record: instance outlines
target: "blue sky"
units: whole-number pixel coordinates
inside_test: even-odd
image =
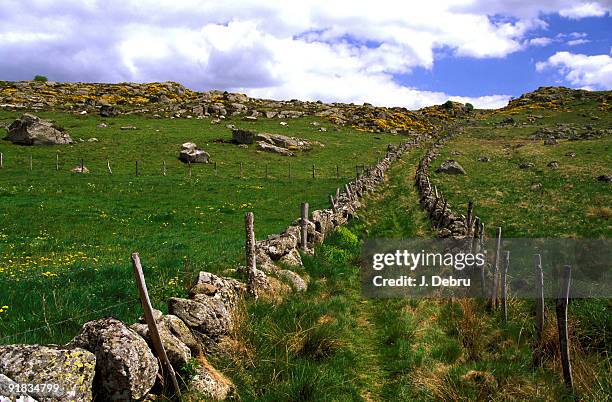
[[[558,85],[595,90],[612,89],[612,0],[438,0],[429,2],[384,0],[301,0],[297,2],[282,0],[3,0],[0,4],[0,80],[27,80],[40,73],[55,81],[126,82],[177,81],[195,90],[219,89],[246,93],[254,97],[349,102],[413,108],[442,103],[448,99],[472,103],[478,107],[501,107],[511,98],[545,85]]]
[[[439,91],[473,97],[477,97],[496,93],[508,94],[516,97],[523,93],[531,91],[540,86],[553,86],[562,85],[577,87],[563,78],[563,74],[559,74],[555,71],[536,71],[535,65],[537,61],[546,60],[557,52],[564,51],[589,55],[610,54],[612,43],[612,17],[594,17],[577,20],[565,18],[553,14],[541,18],[548,23],[548,28],[531,31],[530,38],[552,38],[551,43],[545,46],[532,46],[501,58],[493,58],[477,59],[469,57],[455,57],[442,51],[432,69],[418,68],[410,73],[396,76],[396,80],[405,85],[415,86],[425,90]],[[570,45],[566,44],[574,39],[586,42]],[[582,34],[575,38],[568,36],[573,33]],[[603,85],[599,89],[612,89]]]

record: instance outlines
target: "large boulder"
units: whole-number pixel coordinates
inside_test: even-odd
[[[34,115],[26,113],[12,123],[7,130],[8,132],[7,139],[16,144],[27,145],[42,145],[71,144],[72,139],[64,130],[54,126],[52,122],[41,119]]]
[[[144,339],[134,331],[125,326],[121,321],[113,318],[106,318],[88,322],[83,327],[80,333],[70,342],[69,346],[79,347],[96,354],[96,373],[94,387],[96,394],[101,396],[106,400],[137,400],[143,398],[151,389],[155,383],[158,371],[158,363]]]
[[[182,143],[179,159],[186,163],[209,163],[210,155],[205,151],[198,148],[196,144],[191,142]]]
[[[233,131],[232,129],[232,135],[233,141],[239,144],[253,144],[255,140],[257,133],[249,130],[234,129]]]
[[[234,309],[240,296],[246,292],[246,285],[236,279],[221,277],[208,272],[201,271],[198,275],[190,292],[190,296],[193,300],[198,294],[203,294],[215,299],[219,300],[224,303],[225,307],[229,310]]]
[[[96,363],[96,357],[88,351],[78,348],[69,348],[52,345],[47,346],[39,345],[8,345],[0,347],[0,396],[11,396],[9,385],[10,381],[19,384],[59,384],[58,390],[38,387],[28,391],[28,395],[38,400],[69,401],[92,401],[92,385],[94,378]]]
[[[436,171],[437,173],[454,174],[465,175],[466,173],[464,169],[457,161],[453,160],[445,160],[441,165]]]
[[[170,298],[168,302],[168,309],[171,314],[177,316],[190,328],[200,334],[204,335],[210,339],[214,340],[218,339],[222,336],[228,334],[232,327],[232,323],[230,314],[223,302],[210,297],[206,295],[196,295],[194,299]]]

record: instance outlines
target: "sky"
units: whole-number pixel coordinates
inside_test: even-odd
[[[400,106],[414,109],[451,100],[472,103],[475,107],[496,108],[505,105],[510,98],[546,85],[558,85],[593,90],[612,90],[612,0],[435,0],[431,1],[287,0],[245,1],[222,0],[0,0],[0,80],[27,80],[42,74],[52,81],[83,82],[135,82],[176,81],[194,90],[221,89],[261,98],[315,100],[327,102],[368,103],[384,106]]]

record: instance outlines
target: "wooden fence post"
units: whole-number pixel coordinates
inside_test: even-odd
[[[541,254],[534,254],[534,265],[536,289],[536,310],[535,333],[535,339],[533,351],[533,361],[535,366],[541,366],[542,362],[542,355],[541,346],[545,312],[544,295],[543,272],[541,262]]]
[[[190,178],[192,175],[192,170],[191,161],[188,161],[188,174]]]
[[[268,165],[266,162],[265,167],[265,178],[267,181],[268,177]]]
[[[143,309],[145,320],[147,323],[149,335],[155,351],[165,371],[169,374],[175,391],[178,396],[180,396],[180,388],[178,384],[174,370],[168,358],[161,340],[157,326],[153,314],[151,303],[149,297],[139,256],[137,252],[132,253],[132,264],[139,292],[141,304]]]
[[[337,200],[339,198],[340,194],[340,188],[337,188],[336,190],[336,194],[335,199]]]
[[[440,228],[440,227],[444,220],[444,215],[446,211],[448,202],[445,198],[442,210],[440,216],[436,225],[436,228]]]
[[[29,168],[31,172],[33,170],[33,166],[32,155],[30,155],[29,160]]]
[[[349,185],[347,184],[345,184],[345,191],[350,201],[351,199],[352,201],[352,196]]]
[[[245,225],[246,239],[245,246],[247,270],[247,291],[249,295],[255,299],[257,299],[258,295],[256,283],[256,261],[255,246],[254,223],[254,216],[253,212],[247,212],[245,216]]]
[[[81,167],[80,173],[83,174],[84,174],[84,160],[85,159],[81,158],[80,169]]]
[[[306,252],[308,249],[307,233],[308,229],[308,218],[309,214],[308,210],[309,206],[308,203],[301,203],[301,222],[300,220],[301,228],[301,244],[300,246],[302,251]]]
[[[570,285],[571,279],[571,266],[566,265],[561,273],[560,281],[560,286],[558,296],[556,300],[556,311],[560,350],[564,381],[567,388],[573,392],[573,380],[569,349],[567,311]]]
[[[240,178],[243,178],[243,163],[241,160],[240,165]]]
[[[472,231],[473,221],[472,223],[473,215],[473,201],[469,199],[467,210],[466,224],[468,237],[472,235]]]
[[[0,168],[3,168],[4,161],[4,157],[3,153],[0,152]]]
[[[487,295],[486,293],[485,270],[486,264],[482,264],[480,268],[481,293],[481,296],[485,299]],[[480,221],[478,244],[479,244],[479,250],[482,254],[485,252],[484,243],[484,222]]]
[[[329,199],[332,209],[335,214],[338,212],[337,209],[333,195],[329,195]]]
[[[217,162],[215,160],[214,164],[214,168],[215,176],[219,175],[218,174]]]
[[[167,161],[163,160],[163,168],[162,172],[163,176],[166,176],[167,175],[167,171],[166,162]]]
[[[113,174],[110,163],[110,160],[107,160],[107,166],[109,174],[111,175]]]
[[[312,177],[314,180],[315,176],[315,164],[313,164],[312,167]]]
[[[56,171],[59,171],[59,153],[56,153]]]
[[[288,178],[291,179],[291,163],[289,160],[288,165]]]
[[[503,322],[506,323],[508,314],[507,311],[507,272],[509,267],[510,255],[510,251],[505,251],[504,258],[504,265],[501,277],[501,293],[502,291],[501,299],[503,319]]]
[[[336,178],[339,179],[340,177],[339,171],[339,167],[336,163]]]
[[[138,164],[138,160],[136,160],[135,163],[135,175],[137,176],[139,175]]]
[[[501,227],[497,227],[496,232],[496,248],[494,257],[493,268],[493,280],[491,292],[491,296],[489,304],[490,308],[495,309],[498,305],[498,297],[499,275],[499,264],[501,248]]]

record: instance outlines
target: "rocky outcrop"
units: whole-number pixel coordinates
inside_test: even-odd
[[[205,151],[198,148],[196,144],[192,142],[182,143],[181,150],[178,159],[186,163],[209,163],[210,155]]]
[[[72,348],[50,345],[46,346],[38,345],[9,345],[0,347],[0,376],[6,376],[0,379],[0,396],[7,396],[16,395],[7,387],[10,381],[20,384],[57,384],[59,387],[36,387],[26,394],[38,400],[69,401],[92,401],[92,383],[94,378],[96,363],[96,357],[86,350],[77,347]]]
[[[262,141],[258,141],[257,144],[259,149],[267,152],[271,152],[279,154],[285,156],[295,156],[295,153],[292,152],[285,148],[280,147]]]
[[[52,122],[41,119],[34,115],[26,113],[12,123],[7,129],[8,134],[6,138],[14,144],[27,145],[46,145],[71,144],[72,140],[68,134],[62,129],[55,126]]]
[[[94,385],[97,394],[108,400],[138,400],[145,396],[154,385],[158,371],[158,364],[144,339],[120,321],[113,318],[106,318],[86,323],[83,327],[81,333],[72,340],[69,345],[87,350],[96,355],[96,373]]]
[[[464,169],[457,161],[453,160],[445,160],[441,165],[436,171],[437,173],[454,174],[465,175],[466,173]]]

